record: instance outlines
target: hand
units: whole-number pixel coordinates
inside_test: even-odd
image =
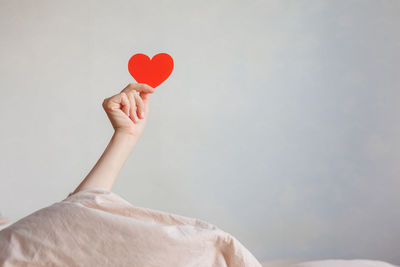
[[[108,98],[104,99],[103,103],[103,107],[115,131],[126,133],[138,138],[139,138],[143,131],[147,120],[149,109],[149,94],[154,92],[156,90],[147,84],[139,83],[129,83],[120,93]],[[139,95],[135,93],[139,91]]]

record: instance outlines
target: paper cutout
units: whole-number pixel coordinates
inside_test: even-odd
[[[147,55],[139,53],[132,56],[128,63],[128,68],[129,72],[135,80],[139,83],[144,83],[149,85],[154,88],[158,86],[162,83],[169,77],[172,72],[174,64],[172,57],[168,54],[164,53],[160,53],[154,56],[150,59]]]

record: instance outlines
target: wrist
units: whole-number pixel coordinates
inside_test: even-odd
[[[116,139],[120,141],[121,142],[126,143],[126,145],[129,145],[134,146],[137,142],[139,138],[139,137],[125,131],[121,130],[115,130],[113,135],[113,139]]]

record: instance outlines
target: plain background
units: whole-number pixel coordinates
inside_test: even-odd
[[[127,71],[128,60],[134,53],[145,53],[151,57],[160,52],[167,52],[174,58],[175,68],[169,79],[150,98],[150,113],[147,128],[112,190],[133,204],[206,220],[235,236],[258,258],[358,258],[383,260],[400,264],[400,222],[400,163],[400,92],[400,1],[347,1],[231,1],[93,1],[0,1],[0,80],[1,162],[0,211],[14,222],[38,209],[64,199],[88,173],[103,152],[112,135],[112,128],[101,106],[103,99],[119,92],[130,82],[135,82]]]

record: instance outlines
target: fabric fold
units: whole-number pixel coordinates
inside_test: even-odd
[[[29,215],[0,231],[0,266],[21,266],[29,263],[33,266],[209,266],[261,266],[257,259],[232,235],[207,222],[197,219],[147,208],[134,206],[118,195],[108,190],[100,188],[87,188],[74,194],[70,194],[63,200]]]

